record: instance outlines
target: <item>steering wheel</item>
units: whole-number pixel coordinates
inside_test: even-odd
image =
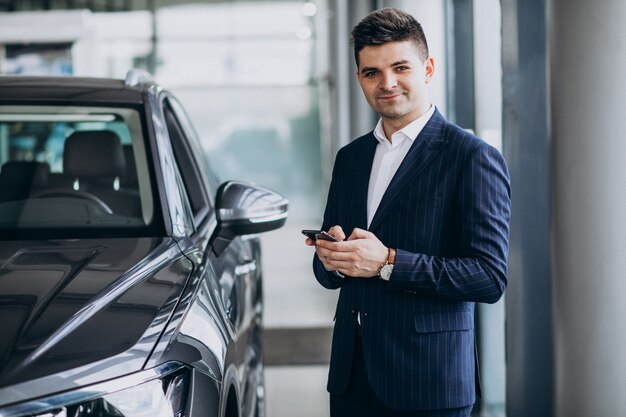
[[[108,214],[113,214],[112,209],[101,199],[95,195],[84,191],[66,190],[49,190],[47,191],[43,191],[32,196],[32,198],[49,197],[67,197],[83,199],[88,200],[96,204],[100,208]]]

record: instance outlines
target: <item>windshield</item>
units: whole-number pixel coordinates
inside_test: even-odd
[[[156,226],[156,206],[140,115],[136,109],[122,108],[74,106],[50,106],[0,105],[0,231],[3,237],[37,233],[44,237],[102,237],[153,234]]]

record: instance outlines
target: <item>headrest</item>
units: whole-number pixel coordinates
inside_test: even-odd
[[[109,131],[78,131],[73,133],[66,139],[65,143],[63,159],[63,166],[64,174],[78,178],[91,177],[116,177],[123,176],[126,172],[125,160],[120,140],[116,133]]]
[[[0,174],[0,187],[5,188],[20,188],[28,190],[32,187],[42,187],[46,185],[48,181],[50,172],[50,167],[48,163],[37,162],[33,161],[7,161],[2,167]]]

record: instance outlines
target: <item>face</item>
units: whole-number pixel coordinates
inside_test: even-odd
[[[359,68],[357,74],[358,81],[370,106],[378,113],[387,125],[400,129],[426,112],[429,108],[430,104],[427,94],[427,85],[434,72],[434,61],[431,56],[423,62],[420,58],[417,46],[410,40],[400,42],[392,42],[374,46],[367,46],[359,52]]]

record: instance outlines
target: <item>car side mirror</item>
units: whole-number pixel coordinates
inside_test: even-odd
[[[277,229],[285,224],[288,214],[288,200],[278,193],[266,188],[238,181],[227,181],[220,186],[216,196],[217,226],[210,240],[215,254],[219,256],[235,237],[244,235],[255,234]]]

